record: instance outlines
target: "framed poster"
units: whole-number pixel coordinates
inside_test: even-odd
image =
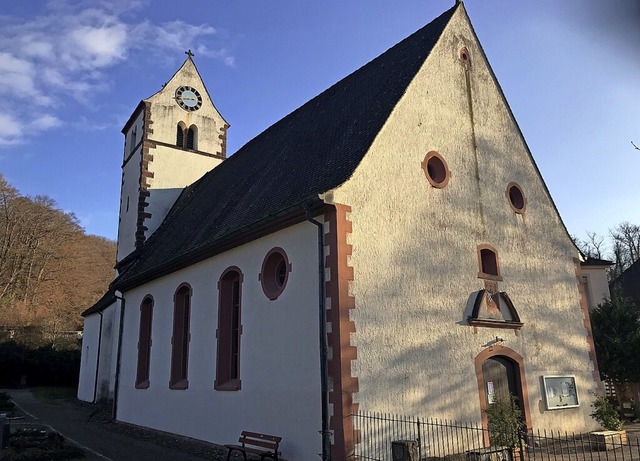
[[[578,395],[575,380],[575,376],[542,376],[546,407],[547,410],[553,410],[578,407],[579,405]]]

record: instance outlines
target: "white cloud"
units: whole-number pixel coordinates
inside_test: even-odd
[[[7,144],[5,145],[15,144],[20,134],[21,130],[21,124],[11,116],[7,114],[0,114],[0,144]]]
[[[124,59],[122,52],[126,47],[127,32],[124,24],[116,24],[103,27],[83,26],[71,31],[68,36],[69,43],[68,45],[69,49],[74,51],[68,55],[81,67],[91,69],[101,68],[109,66],[119,60]]]
[[[0,146],[11,146],[25,143],[27,141],[26,136],[29,135],[39,134],[40,132],[61,126],[62,122],[56,117],[50,114],[44,114],[30,120],[21,119],[5,113],[0,113]]]
[[[29,123],[29,127],[31,130],[42,131],[61,126],[62,122],[58,118],[54,116],[49,114],[45,114],[35,119]]]
[[[110,88],[107,72],[134,54],[142,51],[155,56],[166,56],[170,52],[181,52],[188,48],[195,50],[201,55],[218,60],[228,66],[234,66],[234,58],[225,49],[213,50],[204,45],[203,40],[215,35],[217,30],[207,24],[195,25],[179,21],[157,24],[147,21],[135,22],[136,12],[149,5],[149,0],[56,0],[50,2],[45,14],[28,20],[0,15],[0,82],[11,82],[0,86],[0,146],[24,142],[15,130],[29,125],[30,135],[63,124],[53,110],[64,105],[70,98],[85,105],[91,105],[99,93]],[[48,115],[40,116],[42,108],[47,108]]]

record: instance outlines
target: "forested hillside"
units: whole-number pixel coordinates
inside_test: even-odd
[[[52,199],[45,196],[24,197],[0,175],[0,340],[11,338],[29,343],[33,345],[67,343],[70,337],[69,332],[80,330],[82,325],[81,312],[92,305],[105,291],[114,274],[115,242],[100,237],[86,235],[74,215],[60,210]]]

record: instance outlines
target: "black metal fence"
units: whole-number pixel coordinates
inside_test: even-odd
[[[491,446],[489,433],[479,424],[436,419],[424,419],[387,414],[360,412],[351,416],[354,423],[354,437],[357,442],[353,459],[363,461],[394,461],[398,460],[423,461],[624,461],[640,461],[640,444],[636,433],[607,432],[582,434],[532,430],[517,435],[515,447],[497,447]],[[406,458],[401,457],[404,451]]]

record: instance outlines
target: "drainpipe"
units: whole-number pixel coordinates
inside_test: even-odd
[[[125,299],[122,297],[115,294],[116,299],[121,300],[120,307],[120,316],[118,337],[117,356],[115,379],[114,390],[114,398],[112,412],[112,421],[115,421],[117,417],[117,408],[119,385],[120,374],[121,358],[121,348],[123,333],[123,325],[125,306]]]
[[[94,395],[92,403],[96,403],[97,399],[97,391],[99,375],[100,360],[101,346],[102,333],[103,323],[103,313],[101,310],[99,313],[100,317],[99,330],[97,353],[96,368],[94,384]]]
[[[322,417],[322,461],[331,461],[331,442],[329,428],[328,403],[328,382],[327,363],[328,351],[326,321],[326,306],[324,289],[325,285],[324,250],[324,227],[322,223],[312,218],[310,212],[309,206],[305,205],[306,218],[311,223],[317,226],[318,232],[318,254],[319,302],[319,328],[320,350],[321,393]]]

